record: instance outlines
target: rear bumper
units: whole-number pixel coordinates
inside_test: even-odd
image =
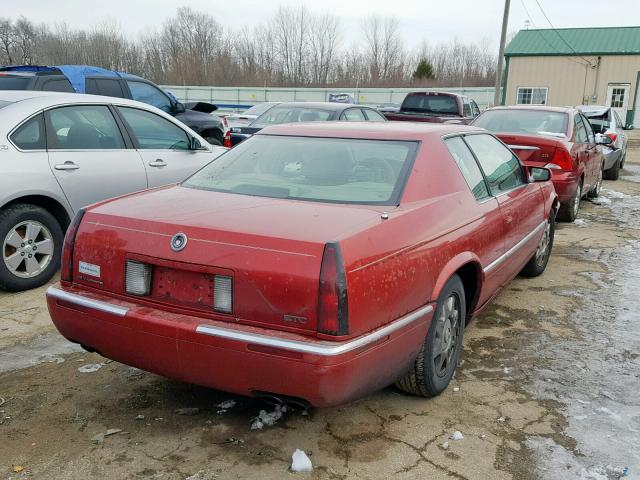
[[[563,204],[572,202],[579,185],[580,177],[576,175],[573,171],[560,171],[552,169],[552,182],[557,193],[559,202]]]
[[[604,159],[604,170],[608,170],[612,168],[620,158],[622,155],[622,149],[608,149],[603,153]]]
[[[141,306],[75,287],[67,288],[56,285],[47,289],[47,303],[52,320],[61,334],[71,341],[93,348],[108,358],[177,380],[244,395],[266,392],[305,399],[317,407],[345,403],[391,384],[409,369],[423,343],[433,312],[433,305],[426,305],[377,330],[345,341],[328,341],[281,331],[220,322],[184,314],[176,314]]]

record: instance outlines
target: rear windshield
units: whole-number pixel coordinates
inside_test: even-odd
[[[402,111],[412,111],[424,113],[432,113],[440,115],[458,115],[458,104],[456,98],[448,95],[421,95],[409,94],[405,99],[402,105]]]
[[[265,197],[341,203],[397,205],[418,147],[418,142],[280,136],[256,135],[238,145],[205,167],[183,183],[187,187]]]
[[[12,102],[2,100],[0,100],[0,108],[2,108],[12,103],[14,102]]]
[[[583,112],[589,121],[595,133],[604,133],[611,127],[611,123],[609,120],[607,112],[606,111],[598,115],[598,112]]]
[[[309,107],[298,107],[276,106],[265,113],[252,122],[251,127],[265,127],[269,125],[303,122],[324,121],[328,120],[332,113],[332,111]]]
[[[25,90],[27,87],[31,78],[27,77],[9,76],[0,76],[0,90]]]
[[[568,122],[568,116],[566,113],[540,110],[526,110],[506,109],[504,110],[490,110],[485,112],[474,121],[473,125],[479,127],[495,132],[502,132],[541,135],[549,135],[559,137],[563,137],[567,135]]]
[[[274,104],[272,103],[261,103],[263,104],[258,104],[251,107],[243,112],[242,111],[242,115],[254,115],[258,116],[262,114],[274,106]]]

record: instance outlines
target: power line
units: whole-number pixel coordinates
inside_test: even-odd
[[[562,41],[575,55],[580,57],[586,62],[588,66],[591,66],[591,62],[585,58],[579,55],[577,51],[572,47],[553,25],[540,3],[539,0],[535,0],[535,1],[543,15],[553,30]]]

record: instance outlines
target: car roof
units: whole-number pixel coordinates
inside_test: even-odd
[[[306,122],[268,126],[260,131],[255,135],[281,135],[319,137],[376,139],[391,140],[412,140],[416,141],[453,134],[486,131],[482,128],[456,124],[445,124],[409,122],[365,122],[338,121],[334,122]]]
[[[335,111],[339,111],[350,108],[373,108],[365,105],[354,104],[350,104],[334,102],[281,102],[278,107],[303,107],[312,108]]]
[[[43,91],[21,90],[0,90],[0,100],[15,103],[29,100],[42,104],[43,108],[60,103],[101,103],[139,105],[151,106],[149,104],[138,102],[131,100],[122,98],[88,94],[82,94],[70,92],[57,92]]]
[[[543,105],[514,105],[510,106],[499,106],[493,107],[485,111],[500,110],[527,110],[546,111],[564,113],[568,113],[574,111],[575,109],[571,107],[559,107]]]

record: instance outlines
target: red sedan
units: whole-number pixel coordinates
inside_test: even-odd
[[[578,214],[581,199],[585,196],[595,199],[601,191],[605,159],[592,128],[590,123],[580,111],[573,108],[519,106],[490,108],[474,120],[473,125],[492,131],[515,152],[525,165],[534,166],[543,166],[552,170],[552,180],[561,204],[558,214],[558,220],[573,222]]]
[[[48,307],[55,325],[66,338],[117,361],[180,380],[245,395],[269,394],[306,400],[316,406],[341,404],[396,382],[408,392],[433,397],[446,388],[456,368],[465,324],[520,272],[533,277],[544,271],[552,248],[557,201],[548,169],[525,169],[509,149],[485,130],[457,125],[330,123],[271,126],[228,152],[179,185],[129,195],[89,207],[75,218],[65,240],[61,282],[47,290]]]

